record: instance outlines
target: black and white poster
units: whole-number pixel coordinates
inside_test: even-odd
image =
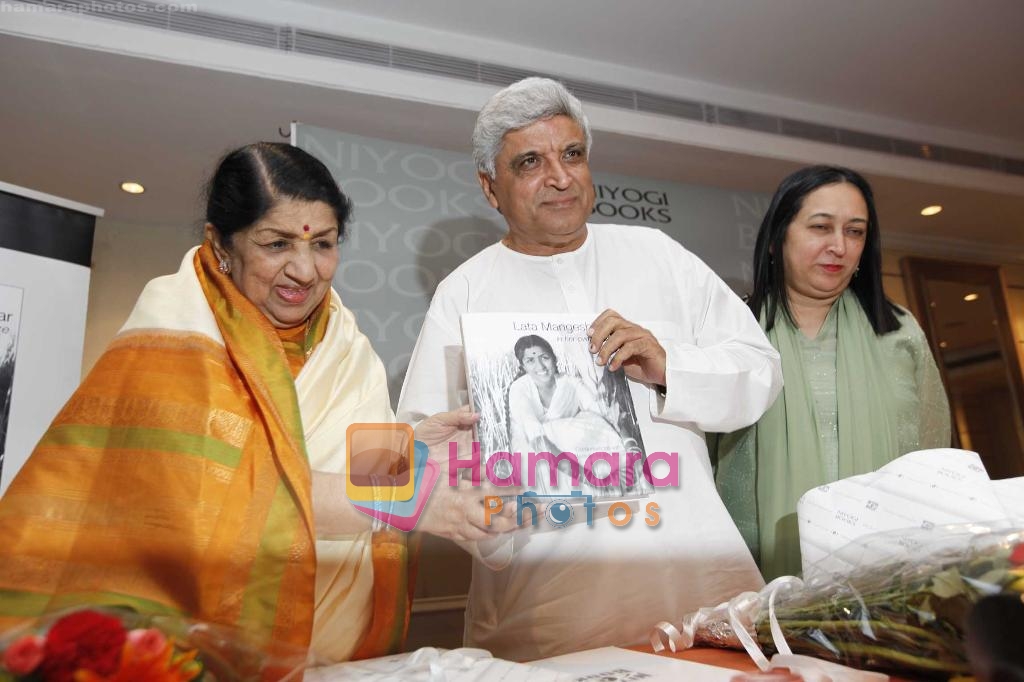
[[[80,383],[95,220],[104,212],[92,207],[0,182],[0,454],[0,495],[3,494],[65,402]]]
[[[508,455],[509,464],[494,468],[505,477],[518,465],[522,484],[541,494],[569,495],[575,489],[586,495],[613,497],[650,493],[649,486],[642,474],[644,446],[624,371],[612,372],[596,363],[588,347],[587,328],[595,316],[481,313],[463,315],[461,320],[471,404],[481,415],[477,427],[482,463]],[[552,486],[547,461],[531,466],[531,453],[549,453],[558,458],[556,481]]]
[[[23,291],[20,287],[11,286],[0,284],[0,473],[3,469],[4,455],[9,421],[15,364],[17,355],[19,329]]]

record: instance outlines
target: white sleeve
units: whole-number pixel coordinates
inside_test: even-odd
[[[774,401],[783,386],[780,358],[749,309],[710,268],[671,239],[666,239],[675,245],[680,303],[692,310],[692,342],[681,340],[665,340],[662,344],[666,352],[666,392],[651,391],[651,417],[682,423],[692,423],[704,431],[730,432],[756,422]]]
[[[436,296],[428,311],[412,354],[403,385],[396,414],[399,421],[414,424],[436,413],[454,410],[468,403],[462,341],[459,325],[459,316],[452,301],[446,301]]]

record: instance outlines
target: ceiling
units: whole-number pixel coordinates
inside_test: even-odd
[[[736,88],[929,125],[1024,141],[1024,91],[1020,82],[1024,66],[1024,3],[1019,0],[986,0],[982,4],[959,0],[647,0],[636,2],[617,0],[518,0],[511,2],[448,0],[439,3],[414,0],[304,0],[312,4],[393,21],[486,37],[494,40]]]
[[[500,3],[460,0],[432,3],[401,0],[376,0],[369,9],[351,0],[307,0],[314,4],[401,21],[495,35],[496,39],[728,85],[761,90],[870,113],[956,129],[974,135],[1024,142],[1023,49],[1013,33],[1024,27],[1024,3],[988,0],[982,13],[972,3],[938,0],[835,2],[776,0],[772,2],[645,0],[642,15],[634,4],[601,0]],[[199,189],[218,156],[229,148],[258,139],[273,139],[294,120],[353,133],[466,152],[474,115],[468,111],[113,54],[0,34],[0,126],[7,133],[0,161],[0,180],[106,208],[108,220],[138,224],[191,224],[200,220]],[[1024,257],[1024,197],[872,175],[884,230],[990,244]],[[768,192],[798,164],[598,131],[591,165],[598,171]],[[145,182],[147,194],[129,197],[117,189],[119,181],[131,178]],[[919,208],[935,202],[947,209],[934,219],[918,216]],[[978,32],[959,30],[972,21]],[[524,16],[544,17],[542,21],[523,21]]]

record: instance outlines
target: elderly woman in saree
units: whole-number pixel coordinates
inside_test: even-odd
[[[332,287],[351,207],[325,166],[306,152],[284,144],[256,143],[226,154],[209,182],[204,242],[186,254],[177,273],[148,283],[125,325],[54,421],[0,503],[0,628],[50,610],[86,603],[127,606],[146,613],[172,613],[240,628],[261,643],[282,642],[311,649],[314,659],[326,662],[381,655],[401,649],[407,625],[413,580],[406,536],[357,511],[345,496],[346,430],[351,423],[393,423],[383,364]],[[480,492],[436,486],[419,528],[453,539],[481,539],[515,525],[498,517],[485,527]],[[469,431],[474,415],[448,412],[425,420],[422,437],[440,441]]]
[[[807,490],[849,476],[870,472],[909,451],[950,445],[950,415],[946,396],[924,333],[911,314],[885,297],[882,282],[879,224],[871,189],[864,177],[846,168],[815,166],[799,170],[782,181],[761,224],[755,248],[753,291],[747,303],[781,356],[785,384],[781,396],[754,426],[718,438],[716,480],[722,497],[767,580],[802,571],[795,504]]]

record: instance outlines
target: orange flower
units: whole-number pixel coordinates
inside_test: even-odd
[[[203,668],[195,659],[198,653],[195,649],[179,654],[174,653],[174,640],[167,640],[162,649],[154,653],[150,650],[138,650],[130,640],[125,643],[119,670],[111,676],[102,676],[88,670],[79,670],[75,672],[75,682],[188,682],[198,677]]]

